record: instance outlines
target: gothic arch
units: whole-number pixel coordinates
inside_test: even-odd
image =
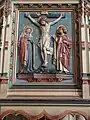
[[[16,110],[18,111],[12,110],[8,110],[4,112],[0,115],[0,119],[2,120],[8,115],[13,115],[15,117],[19,115],[25,116],[24,117],[28,120],[30,120],[39,119],[45,116],[46,117],[49,119],[53,120],[60,119],[64,118],[66,115],[72,115],[72,116],[76,115],[80,115],[84,117],[86,119],[84,120],[88,120],[88,115],[85,113],[81,111],[66,111],[61,113],[57,115],[52,115],[46,112],[45,110],[40,113],[41,114],[36,115],[32,115],[25,112],[21,110]]]
[[[15,117],[19,115],[25,116],[24,117],[28,120],[29,120],[30,117],[28,116],[30,115],[25,112],[21,110],[16,110],[18,111],[12,110],[8,110],[4,112],[0,115],[1,120],[3,120],[6,116],[11,115],[13,115]]]

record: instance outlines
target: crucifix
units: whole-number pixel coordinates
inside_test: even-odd
[[[63,18],[64,18],[64,14],[48,14],[48,12],[46,11],[41,11],[41,14],[40,15],[36,14],[30,14],[30,12],[26,12],[25,17],[27,18],[34,24],[39,28],[40,32],[40,38],[38,44],[39,42],[39,45],[41,53],[41,66],[43,67],[47,67],[48,65],[47,66],[48,63],[47,58],[47,54],[49,54],[47,53],[52,54],[53,51],[52,50],[50,47],[50,34],[49,34],[51,27],[52,26],[58,22]],[[52,21],[49,22],[48,18],[53,18],[56,20]],[[33,18],[37,18],[37,22],[35,19]],[[34,55],[32,56],[35,56],[35,52]]]

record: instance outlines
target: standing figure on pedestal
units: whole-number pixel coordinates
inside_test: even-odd
[[[32,47],[30,44],[30,43],[32,40],[32,31],[33,31],[31,27],[25,26],[23,29],[23,31],[20,36],[19,40],[20,46],[20,72],[24,72],[24,69],[27,68],[27,70],[32,68],[30,67],[32,66],[31,63],[30,59],[31,59],[29,54],[31,54],[30,51],[30,47],[32,50],[31,46]]]
[[[56,34],[54,40],[55,38],[56,47],[56,51],[55,49],[56,53],[54,53],[54,61],[56,58],[56,66],[57,70],[61,71],[61,73],[66,72],[64,73],[70,72],[70,50],[71,46],[70,48],[71,44],[70,40],[67,34],[67,29],[64,25],[60,25],[56,30]]]
[[[55,20],[51,22],[48,22],[48,20],[46,16],[47,15],[42,15],[42,14],[39,16],[38,21],[37,21],[31,17],[30,13],[26,13],[26,15],[25,16],[32,21],[35,25],[39,27],[40,31],[40,37],[39,42],[38,42],[40,47],[41,53],[42,62],[41,66],[43,67],[47,67],[47,62],[48,64],[47,58],[47,54],[52,54],[53,52],[52,48],[50,46],[50,35],[49,34],[51,26],[55,24],[60,20],[62,20],[60,19],[64,17],[64,15],[63,14],[59,15],[61,16]]]

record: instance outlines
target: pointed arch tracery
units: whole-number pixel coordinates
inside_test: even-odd
[[[48,120],[63,120],[67,115],[71,115],[73,117],[76,115],[81,116],[86,120],[88,120],[88,118],[87,114],[81,111],[65,111],[59,114],[55,115],[50,114],[47,112],[45,110],[40,113],[41,114],[33,115],[29,114],[21,110],[16,110],[18,111],[13,110],[9,110],[4,112],[0,115],[1,120],[4,120],[6,116],[11,115],[15,118],[19,115],[23,116],[25,119],[26,120],[35,120],[44,119],[44,118]]]

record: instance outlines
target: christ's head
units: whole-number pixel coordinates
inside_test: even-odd
[[[40,15],[38,19],[38,23],[42,26],[44,26],[49,23],[48,22],[46,15]]]

